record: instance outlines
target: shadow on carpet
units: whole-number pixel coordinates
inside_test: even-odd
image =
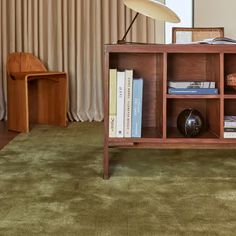
[[[236,231],[236,151],[222,150],[213,151],[205,150],[132,150],[114,149],[110,151],[111,161],[111,177],[108,181],[102,179],[103,140],[101,123],[72,123],[66,128],[61,128],[49,126],[37,126],[28,134],[20,134],[7,146],[0,153],[0,235],[42,235],[121,236],[192,235],[217,235],[234,236]]]

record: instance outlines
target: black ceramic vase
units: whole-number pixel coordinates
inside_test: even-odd
[[[178,115],[177,122],[177,127],[180,132],[186,137],[194,137],[198,135],[202,132],[204,126],[204,122],[201,114],[198,110],[190,108],[184,110]]]

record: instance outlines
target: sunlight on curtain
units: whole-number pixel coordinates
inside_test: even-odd
[[[103,82],[102,78],[103,58],[103,47],[104,43],[111,43],[115,42],[122,37],[131,20],[135,13],[125,7],[122,0],[33,0],[0,0],[0,86],[0,119],[6,118],[6,62],[8,53],[13,52],[31,52],[42,60],[49,70],[58,71],[65,71],[69,73],[69,102],[68,113],[70,120],[81,121],[91,120],[100,121],[103,119]],[[162,24],[158,24],[153,20],[140,16],[134,26],[127,38],[127,41],[133,41],[154,43],[161,40],[162,31]],[[157,25],[158,30],[161,34],[156,34]]]

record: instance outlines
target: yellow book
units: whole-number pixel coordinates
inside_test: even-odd
[[[109,72],[109,137],[116,137],[116,132],[117,114],[117,69],[110,69]]]

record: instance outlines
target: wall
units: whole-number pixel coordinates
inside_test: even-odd
[[[228,0],[224,1],[220,0],[195,0],[194,6],[195,10],[194,15],[194,26],[197,27],[216,27],[220,26],[225,27],[225,36],[227,37],[231,37],[236,39],[236,24],[235,19],[236,1],[234,0]]]
[[[166,22],[165,26],[166,26],[165,38],[165,42],[167,43],[171,43],[172,41],[172,28],[175,27],[192,27],[193,23],[193,14],[192,10],[193,8],[193,4],[191,0],[181,0],[181,4],[180,5],[179,1],[173,0],[165,0],[165,4],[171,9],[180,17],[181,21],[180,23],[170,23]]]

